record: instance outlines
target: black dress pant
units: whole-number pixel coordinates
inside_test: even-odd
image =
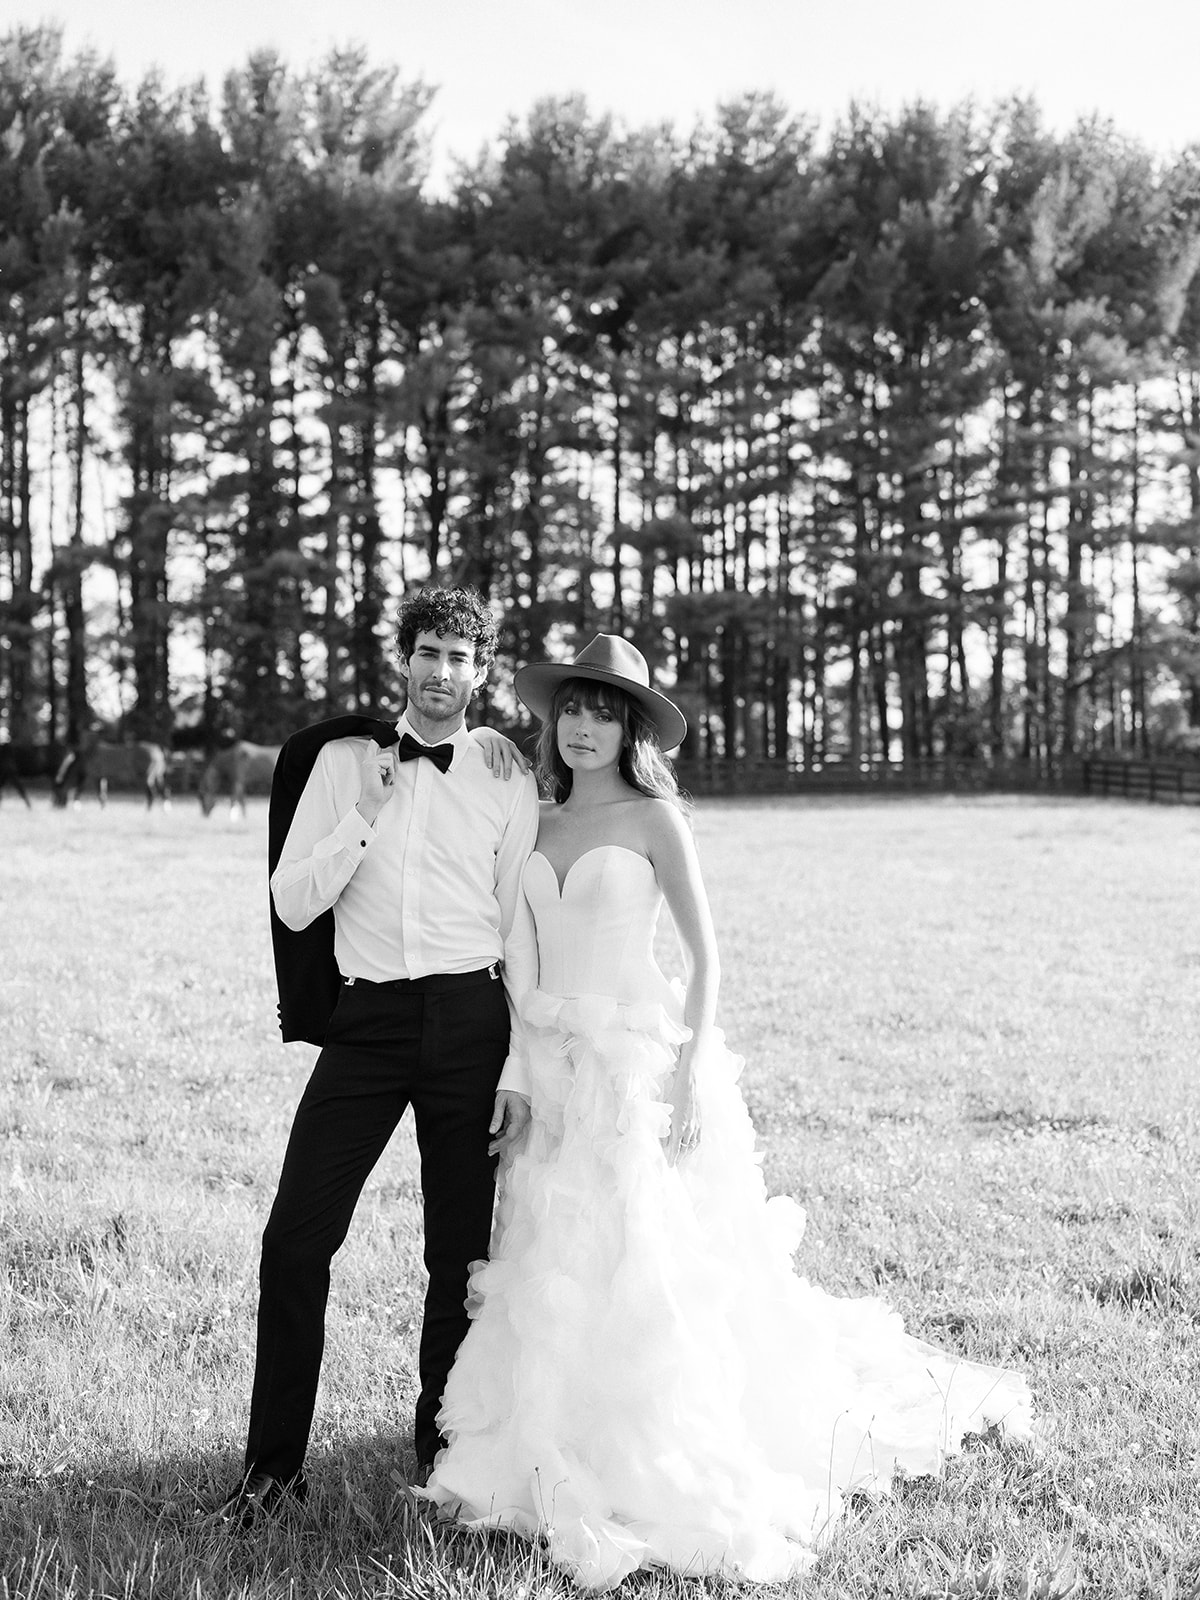
[[[495,1160],[487,1155],[496,1086],[508,1050],[510,1023],[502,982],[487,969],[474,974],[434,976],[394,985],[345,985],[293,1123],[277,1193],[263,1237],[256,1360],[245,1467],[287,1481],[300,1471],[308,1443],[322,1357],[331,1258],[344,1241],[362,1187],[409,1103],[413,1106],[420,1157],[428,1283],[419,1353],[420,1391],[414,1436],[419,1461],[431,1460],[441,1444],[436,1423],[446,1378],[469,1323],[465,1303],[469,1264],[488,1253],[495,1184]]]

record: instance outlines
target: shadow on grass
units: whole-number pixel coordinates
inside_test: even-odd
[[[7,1600],[80,1600],[90,1595],[241,1597],[377,1595],[417,1600],[527,1593],[535,1577],[541,1594],[557,1593],[559,1586],[539,1551],[512,1536],[474,1534],[438,1519],[433,1510],[414,1497],[407,1483],[414,1460],[410,1436],[353,1439],[337,1449],[313,1452],[306,1463],[310,1487],[308,1501],[265,1525],[245,1532],[228,1528],[215,1513],[239,1479],[241,1457],[228,1450],[166,1455],[156,1459],[112,1456],[68,1463],[38,1476],[9,1461],[0,1468],[0,1593]]]
[[[38,1476],[10,1469],[0,1477],[0,1551],[0,1596],[5,1600],[167,1600],[434,1600],[577,1600],[577,1593],[540,1548],[510,1534],[472,1532],[443,1521],[406,1486],[413,1459],[410,1438],[373,1435],[309,1456],[310,1494],[306,1503],[248,1534],[228,1529],[212,1514],[236,1481],[241,1459],[229,1450],[164,1455],[158,1459],[105,1457]],[[939,1476],[897,1477],[889,1496],[855,1495],[841,1537],[897,1551],[929,1549],[953,1506],[976,1501],[988,1479],[1028,1474],[1031,1452],[991,1433],[972,1438]],[[620,1587],[627,1600],[731,1600],[748,1592],[723,1577],[686,1578],[662,1569],[633,1573]],[[806,1587],[788,1584],[769,1593],[800,1595]]]
[[[1129,1312],[1143,1311],[1184,1317],[1194,1325],[1200,1325],[1200,1292],[1192,1276],[1163,1265],[1143,1265],[1124,1273],[1104,1275],[1086,1286],[1092,1298],[1098,1305],[1114,1307]]]

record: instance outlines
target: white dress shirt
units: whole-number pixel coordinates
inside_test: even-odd
[[[322,747],[297,806],[270,887],[278,914],[286,926],[298,931],[332,906],[335,925],[334,954],[342,976],[380,981],[469,972],[502,960],[514,1031],[500,1086],[528,1093],[526,1053],[519,1046],[516,998],[537,981],[526,969],[531,959],[528,929],[512,937],[525,914],[520,878],[538,831],[538,801],[533,775],[515,772],[508,780],[493,778],[481,745],[464,727],[444,742],[453,745],[453,761],[445,774],[427,757],[397,764],[394,795],[371,826],[357,810],[367,738],[334,739]],[[418,737],[402,715],[397,732]]]

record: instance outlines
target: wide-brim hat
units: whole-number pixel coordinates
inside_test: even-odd
[[[596,681],[623,691],[636,701],[655,729],[661,749],[672,750],[681,743],[687,731],[686,717],[671,700],[651,687],[648,664],[639,650],[617,635],[597,634],[572,662],[531,664],[517,670],[513,682],[516,693],[526,707],[543,722],[550,717],[555,691],[562,682],[574,678]]]

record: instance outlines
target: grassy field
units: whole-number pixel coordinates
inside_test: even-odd
[[[968,1448],[938,1480],[908,1480],[890,1500],[857,1507],[795,1592],[813,1596],[1200,1596],[1200,1088],[1200,815],[1190,810],[1011,799],[704,803],[695,820],[723,946],[723,1026],[739,1052],[771,1190],[794,1192],[810,1211],[800,1270],[839,1293],[887,1295],[914,1331],[968,1356],[1024,1369],[1044,1422],[1035,1445]],[[148,816],[130,802],[68,814],[6,802],[0,812],[0,1021],[0,1598],[360,1596],[534,1600],[568,1591],[526,1545],[480,1541],[426,1520],[405,1492],[420,1282],[415,1146],[406,1126],[374,1174],[336,1269],[324,1376],[310,1460],[315,1495],[304,1517],[244,1540],[217,1533],[196,1510],[236,1476],[250,1379],[257,1247],[292,1110],[314,1051],[278,1045],[265,922],[265,809],[260,801],[242,827],[186,806]],[[637,1597],[728,1595],[728,1586],[642,1576],[626,1586]]]

